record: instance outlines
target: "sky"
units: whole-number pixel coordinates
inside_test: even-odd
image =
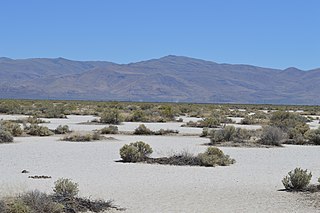
[[[74,60],[102,60],[120,63],[136,62],[171,55],[187,56],[221,63],[242,64],[249,64],[258,66],[284,69],[288,67],[295,67],[305,70],[320,68],[320,0],[157,0],[27,0],[0,0],[0,57],[7,57],[16,59],[27,58],[53,58],[62,57]]]

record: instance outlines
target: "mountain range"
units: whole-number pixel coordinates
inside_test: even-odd
[[[165,57],[135,63],[123,64],[101,61],[74,61],[61,58],[49,59],[45,58],[21,59],[0,58],[0,98],[39,99],[113,100],[126,101],[178,102],[216,103],[257,103],[280,104],[296,104],[319,105],[320,101],[319,95],[320,91],[320,69],[304,71],[292,67],[284,70],[258,67],[249,65],[229,64],[223,64],[181,56],[170,55]]]

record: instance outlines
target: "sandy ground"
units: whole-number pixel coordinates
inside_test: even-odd
[[[310,206],[298,194],[276,191],[282,188],[281,180],[288,171],[298,166],[314,171],[314,179],[319,176],[319,155],[320,147],[306,146],[288,146],[284,148],[267,149],[247,148],[221,148],[228,154],[237,160],[236,164],[226,167],[206,168],[200,167],[152,165],[142,164],[126,164],[114,162],[119,159],[119,149],[123,144],[139,140],[143,140],[151,145],[155,152],[153,156],[161,156],[182,150],[186,150],[196,153],[202,151],[206,148],[199,144],[206,143],[206,139],[195,137],[143,136],[132,136],[116,135],[117,141],[111,141],[84,143],[75,143],[58,141],[59,137],[33,137],[17,138],[15,144],[1,144],[0,149],[0,189],[2,196],[32,189],[38,189],[50,192],[54,181],[61,177],[70,178],[79,183],[81,195],[107,199],[114,199],[117,205],[127,208],[127,212],[317,212],[314,208]],[[28,179],[27,175],[50,175],[53,179],[45,180],[38,180]],[[30,174],[21,174],[22,169],[30,170]]]
[[[313,183],[320,175],[319,157],[320,147],[314,146],[287,146],[283,148],[220,148],[227,154],[236,159],[236,164],[226,167],[206,168],[202,167],[174,166],[121,163],[115,161],[120,159],[119,150],[124,144],[141,140],[152,145],[154,152],[152,157],[158,157],[185,150],[195,153],[203,152],[207,148],[201,144],[208,142],[208,139],[198,137],[172,136],[139,136],[115,135],[116,140],[112,141],[86,142],[82,143],[59,141],[59,136],[43,137],[29,137],[15,138],[15,144],[0,144],[0,195],[6,195],[36,189],[51,192],[54,181],[61,177],[70,178],[79,183],[80,189],[80,195],[94,198],[113,199],[116,205],[127,208],[126,212],[246,212],[320,212],[313,207],[300,194],[277,191],[283,188],[281,180],[288,172],[296,167],[300,167],[313,171]],[[74,119],[51,119],[50,125],[75,123]],[[29,179],[28,175],[50,175],[53,179],[39,180]],[[90,129],[93,125],[80,125],[72,124],[76,128]],[[87,121],[88,117],[77,116],[76,121],[81,120]],[[22,169],[30,170],[30,174],[21,174]]]

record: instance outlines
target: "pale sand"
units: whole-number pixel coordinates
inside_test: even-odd
[[[15,138],[16,144],[0,144],[0,191],[2,195],[34,189],[50,192],[54,181],[61,177],[70,178],[79,183],[81,195],[95,198],[114,199],[116,204],[127,209],[127,212],[279,212],[318,212],[312,207],[308,205],[299,194],[276,191],[283,188],[281,180],[286,173],[298,166],[313,171],[313,182],[320,176],[319,157],[320,147],[312,146],[287,146],[283,148],[266,149],[262,148],[222,148],[224,152],[237,160],[236,164],[226,167],[207,168],[201,167],[153,165],[141,164],[127,164],[114,162],[120,159],[119,152],[120,147],[126,143],[142,140],[150,144],[154,150],[154,157],[161,156],[185,149],[195,153],[203,151],[207,147],[200,145],[208,141],[208,139],[195,137],[161,136],[137,136],[115,135],[116,141],[88,142],[87,143],[67,142],[59,141],[59,137],[35,137]],[[50,175],[53,179],[45,180],[38,180],[28,179],[27,175]],[[30,170],[30,174],[21,174],[22,169]]]

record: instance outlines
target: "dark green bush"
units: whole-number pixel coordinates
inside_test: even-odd
[[[138,142],[127,144],[123,146],[120,150],[120,155],[123,161],[126,162],[140,162],[145,160],[151,155],[153,151],[151,147],[147,144],[141,141],[138,141]]]
[[[10,132],[2,130],[1,128],[0,131],[0,143],[9,143],[13,142],[13,137],[10,133]]]
[[[295,169],[289,172],[287,176],[283,178],[282,182],[284,186],[287,190],[297,191],[305,189],[308,185],[309,184],[312,177],[312,176],[311,172],[308,172],[308,170],[304,170],[300,168],[295,168]]]

